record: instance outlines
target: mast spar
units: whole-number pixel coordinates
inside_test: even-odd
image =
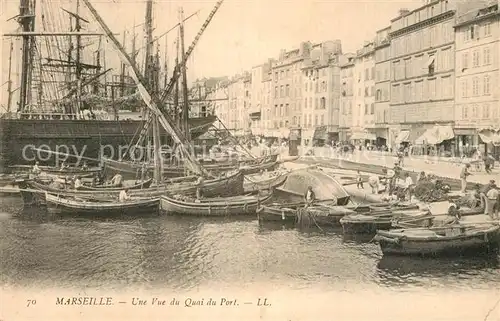
[[[182,123],[182,127],[184,130],[187,139],[189,140],[191,139],[190,135],[190,131],[188,122],[189,114],[188,88],[187,79],[187,72],[186,63],[182,67],[182,88],[183,96]],[[179,28],[181,47],[182,60],[186,62],[184,43],[184,16],[183,9],[181,6],[179,13],[180,21]]]
[[[12,38],[10,42],[9,58],[8,77],[7,89],[8,93],[7,108],[7,112],[10,112],[11,110],[12,96],[12,81],[11,77],[12,63],[13,41]]]
[[[22,112],[29,103],[28,90],[32,70],[31,65],[32,47],[33,43],[32,38],[28,35],[23,35],[22,54],[22,60],[20,92],[18,111]],[[23,32],[34,32],[35,26],[35,15],[32,11],[34,7],[34,3],[29,0],[20,0],[20,12],[17,20],[20,25]]]

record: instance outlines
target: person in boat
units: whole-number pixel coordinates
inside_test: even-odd
[[[111,185],[117,187],[118,187],[122,186],[123,180],[122,175],[121,175],[118,173],[111,179],[110,184]]]
[[[87,161],[84,161],[82,166],[82,170],[85,171],[89,170],[88,169],[88,166],[86,162]]]
[[[485,195],[493,188],[497,188],[495,180],[490,180],[488,184],[484,185],[483,187],[480,191],[480,193],[484,193]]]
[[[81,178],[77,176],[76,178],[75,176],[74,183],[74,189],[76,190],[80,189],[83,185],[80,179]]]
[[[68,168],[67,164],[66,164],[64,160],[61,165],[60,170],[62,171]]]
[[[203,184],[204,181],[202,176],[199,176],[196,182],[196,187],[197,185],[196,192],[196,199],[201,200],[203,196],[202,194],[202,190]]]
[[[96,187],[99,183],[99,174],[97,173],[96,172],[93,176],[91,184],[92,187]]]
[[[39,163],[40,162],[36,161],[32,169],[32,173],[37,176],[38,175],[41,173],[41,169],[39,167]]]
[[[455,219],[453,223],[458,223],[461,219],[462,217],[460,209],[460,206],[454,203],[450,203],[447,214]]]
[[[426,180],[427,179],[425,171],[421,171],[418,175],[416,180],[416,184],[418,184],[418,183]]]
[[[371,175],[368,180],[368,183],[371,188],[372,192],[372,194],[378,194],[379,190],[380,180],[378,176],[376,175]]]
[[[315,200],[315,194],[312,188],[312,186],[308,186],[306,193],[304,195],[304,199],[306,204],[305,207],[307,207],[311,205]]]
[[[125,190],[120,191],[119,196],[119,200],[120,202],[124,202],[130,199],[130,196],[128,194],[128,189],[123,189]]]

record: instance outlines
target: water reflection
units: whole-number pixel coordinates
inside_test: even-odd
[[[498,258],[430,259],[391,257],[383,257],[378,246],[361,237],[344,236],[341,228],[322,228],[296,229],[294,224],[270,223],[259,223],[255,217],[221,218],[195,218],[148,215],[137,217],[132,214],[117,218],[81,218],[77,216],[50,217],[37,210],[21,211],[19,200],[7,200],[2,203],[0,223],[0,281],[4,284],[40,287],[104,287],[108,289],[127,287],[189,289],[205,286],[220,289],[236,285],[243,287],[258,284],[273,286],[285,286],[292,289],[319,288],[329,290],[351,291],[356,287],[377,287],[420,288],[424,287],[497,288],[500,280],[500,264]]]

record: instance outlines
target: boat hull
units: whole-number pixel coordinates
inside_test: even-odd
[[[143,125],[143,121],[137,120],[76,120],[46,119],[0,119],[0,172],[8,172],[8,166],[16,164],[32,165],[34,160],[39,160],[41,164],[54,164],[57,156],[34,152],[30,147],[46,149],[63,153],[78,154],[86,157],[98,159],[102,155],[114,154],[117,158],[120,147],[127,146]],[[216,120],[215,116],[199,118],[190,118],[191,136],[194,139],[205,133],[211,124]],[[171,137],[165,132],[161,132],[162,141],[168,143]],[[70,157],[68,161],[76,161],[75,157]],[[60,156],[59,161],[64,157]]]
[[[280,186],[284,184],[287,178],[287,173],[282,173],[277,176],[271,177],[267,179],[260,179],[256,177],[255,178],[251,177],[245,177],[244,188],[245,193],[251,192],[255,192],[261,190],[266,190],[275,188]]]
[[[85,202],[72,200],[48,194],[46,197],[46,207],[48,212],[52,214],[72,214],[74,213],[88,215],[126,215],[142,213],[158,213],[159,205],[159,198],[147,200],[134,200],[121,203],[119,202],[106,203],[94,202]]]
[[[384,255],[428,256],[451,255],[456,255],[475,254],[487,252],[498,252],[500,240],[500,230],[498,226],[486,230],[482,232],[471,235],[452,237],[432,238],[428,239],[418,238],[397,237],[389,231],[379,231],[375,239],[379,244]]]
[[[255,215],[256,211],[260,204],[269,201],[272,197],[272,193],[268,193],[263,196],[256,195],[254,196],[239,196],[223,199],[225,198],[204,199],[201,203],[179,200],[169,196],[162,196],[160,203],[160,210],[166,214],[175,215],[204,216],[226,216],[249,215]]]
[[[104,200],[108,200],[111,198],[117,198],[121,190],[91,191],[69,190],[64,190],[46,185],[33,181],[18,182],[25,206],[37,206],[45,204],[45,192],[70,196],[78,196],[84,198],[88,198]],[[239,172],[235,172],[228,176],[205,181],[201,190],[205,197],[228,196],[238,195],[243,193],[243,184],[244,176]],[[181,182],[177,183],[173,183],[141,189],[133,190],[128,191],[130,195],[136,197],[153,197],[162,195],[173,192],[185,195],[194,195],[198,187],[194,182]]]

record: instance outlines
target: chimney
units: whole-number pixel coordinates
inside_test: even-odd
[[[410,10],[409,12],[409,9],[405,8],[403,8],[399,10],[399,16],[401,16],[401,17],[406,15],[409,14]]]

